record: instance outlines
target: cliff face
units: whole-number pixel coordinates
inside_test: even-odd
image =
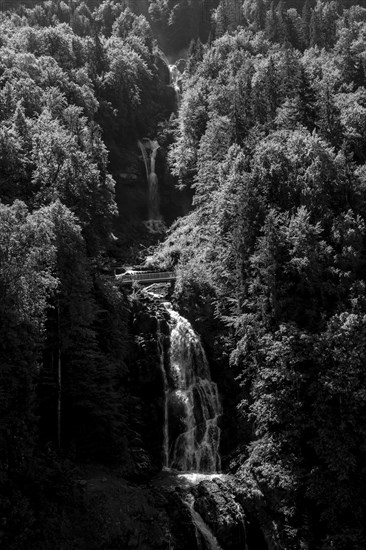
[[[238,550],[242,548],[261,550],[266,548],[260,530],[253,526],[250,518],[244,508],[233,477],[220,475],[186,474],[170,471],[162,471],[164,458],[165,386],[163,370],[165,362],[169,361],[171,345],[171,321],[168,310],[157,301],[138,292],[130,296],[131,303],[129,325],[130,351],[126,359],[127,373],[123,381],[127,403],[126,432],[126,450],[121,463],[109,468],[98,465],[82,465],[72,484],[72,489],[63,509],[64,519],[63,528],[60,532],[46,519],[43,530],[55,549],[65,547],[91,550],[95,549],[136,548],[147,550],[165,550],[170,547],[179,550]]]
[[[131,397],[131,404],[129,412],[129,429],[131,436],[131,447],[136,476],[148,476],[161,470],[163,465],[163,455],[164,391],[164,382],[161,364],[161,353],[167,353],[169,342],[169,327],[165,310],[154,303],[135,301],[132,311],[131,328],[133,339],[133,344],[129,360],[129,389]]]
[[[149,217],[149,197],[148,184],[144,164],[136,142],[132,144],[128,156],[130,160],[128,165],[119,165],[112,162],[113,173],[116,183],[116,201],[118,209],[118,217],[115,221],[114,233],[119,239],[112,253],[127,263],[138,263],[136,256],[136,247],[155,243],[159,235],[150,235],[143,223]],[[158,187],[160,210],[165,226],[169,227],[174,220],[188,212],[191,205],[191,192],[187,190],[179,190],[175,185],[175,180],[170,174],[166,159],[167,155],[169,142],[164,141],[164,137],[158,136],[160,144],[156,160],[156,170],[158,181]],[[152,135],[146,137],[156,138]],[[131,258],[128,257],[129,251]]]

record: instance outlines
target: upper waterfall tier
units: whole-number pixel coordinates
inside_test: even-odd
[[[160,202],[158,182],[158,177],[156,173],[156,158],[159,147],[157,140],[152,140],[144,138],[144,142],[138,140],[137,144],[140,149],[144,163],[146,172],[148,187],[148,220],[144,222],[149,231],[153,233],[165,230],[165,226],[160,211]]]
[[[165,438],[165,446],[166,466],[178,470],[187,472],[192,471],[208,473],[218,471],[220,467],[219,445],[220,439],[220,430],[218,426],[218,419],[221,413],[221,407],[216,384],[212,381],[208,362],[199,338],[188,321],[167,305],[171,321],[170,346],[170,355],[168,365],[164,365],[165,370],[164,375],[166,383],[165,394],[166,403],[165,426],[164,430]]]
[[[182,75],[180,71],[176,65],[175,64],[173,65],[169,65],[170,79],[171,86],[172,86],[175,92],[177,109],[179,110],[181,101],[181,95]]]

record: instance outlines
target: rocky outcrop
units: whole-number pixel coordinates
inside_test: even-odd
[[[262,531],[257,523],[245,506],[242,492],[235,477],[222,474],[177,474],[173,472],[163,472],[151,482],[157,494],[164,494],[169,504],[168,512],[177,548],[181,549],[181,536],[191,537],[189,546],[183,544],[183,549],[216,550],[268,550]],[[187,529],[176,528],[182,520]],[[194,532],[192,536],[192,527]]]
[[[256,536],[245,534],[248,530],[248,520],[246,512],[240,505],[236,497],[235,481],[225,476],[222,480],[208,479],[200,481],[203,475],[196,479],[169,472],[163,472],[145,482],[132,482],[121,477],[119,468],[112,469],[95,465],[83,466],[74,475],[63,505],[58,511],[59,524],[55,523],[54,516],[44,516],[42,527],[42,548],[57,550],[67,549],[88,550],[231,550],[235,548],[242,550],[268,550],[262,543],[257,529]],[[27,545],[27,550],[39,550],[39,543]]]
[[[235,488],[228,478],[223,479],[217,478],[209,481],[203,481],[193,488],[192,492],[194,499],[194,508],[200,515],[216,537],[223,549],[228,550],[243,550],[246,546],[246,517],[243,509],[236,499],[235,494]]]
[[[60,545],[56,544],[54,548],[77,548],[81,550],[114,550],[118,549],[161,550],[220,550],[220,546],[215,545],[215,537],[203,523],[198,514],[192,510],[187,501],[187,490],[180,486],[180,479],[169,473],[162,483],[160,477],[148,483],[138,484],[129,482],[108,471],[86,471],[83,479],[77,480],[76,484],[80,493],[80,502],[72,511],[77,521],[72,522],[72,527]],[[69,519],[65,512],[65,523]]]

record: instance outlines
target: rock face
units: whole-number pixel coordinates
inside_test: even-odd
[[[164,308],[160,307],[156,303],[147,301],[139,301],[134,304],[132,312],[132,332],[134,340],[133,350],[129,359],[129,389],[131,396],[131,405],[129,413],[129,428],[132,454],[135,462],[135,472],[138,477],[150,476],[163,468],[163,430],[165,407],[164,381],[161,368],[161,351],[168,347],[169,337],[169,328]]]
[[[197,511],[214,534],[222,548],[226,550],[241,550],[245,549],[247,544],[246,529],[246,517],[244,511],[235,498],[235,490],[229,481],[217,478],[210,481],[203,481],[191,491],[194,497],[194,509]]]

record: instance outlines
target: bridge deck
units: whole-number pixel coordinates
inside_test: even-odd
[[[176,278],[175,273],[171,271],[166,271],[164,272],[129,272],[117,275],[116,274],[116,278],[120,284],[127,285],[137,282],[141,284],[151,284],[159,282],[165,282],[174,281]]]

